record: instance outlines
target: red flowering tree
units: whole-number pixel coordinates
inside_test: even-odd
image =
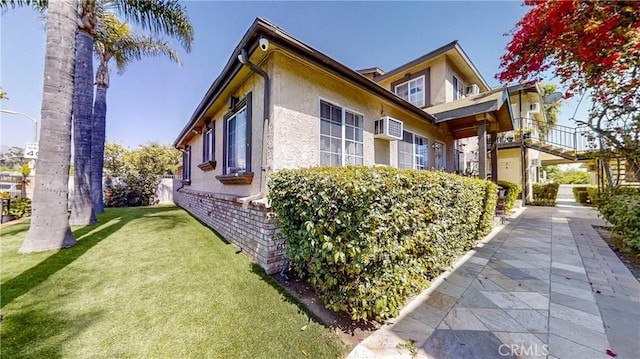
[[[601,147],[611,149],[612,154],[625,157],[636,178],[640,182],[640,1],[586,1],[582,0],[560,1],[536,1],[528,0],[524,3],[531,8],[508,35],[512,37],[501,60],[502,71],[496,77],[502,82],[542,80],[542,76],[551,72],[558,77],[567,90],[564,97],[569,97],[577,93],[589,92],[593,101],[589,119],[577,123],[589,126],[597,136]]]

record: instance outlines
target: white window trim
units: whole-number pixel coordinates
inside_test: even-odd
[[[416,153],[416,135],[426,140],[427,146],[426,161],[429,162],[429,152],[428,150],[431,140],[426,136],[406,130],[404,132],[411,134],[411,140],[412,150],[411,154],[412,158],[412,169],[417,170],[418,165],[417,160],[418,157]],[[424,165],[424,170],[427,170],[428,163]],[[397,166],[399,169],[400,164],[398,160]],[[398,155],[399,153],[399,149],[397,149]],[[398,144],[402,141],[397,141]]]
[[[224,158],[227,174],[240,173],[246,173],[249,164],[245,163],[244,170],[232,172],[231,167],[229,167],[229,148],[230,142],[228,137],[229,135],[229,122],[233,119],[237,119],[237,115],[243,111],[247,112],[247,105],[245,104],[226,119],[226,126],[227,132],[223,135],[227,136],[226,141],[225,158]],[[248,156],[248,151],[246,148],[246,143],[247,139],[245,134],[245,141],[244,146],[245,150],[245,161]],[[248,118],[245,118],[245,126],[248,126],[249,120]],[[236,170],[238,167],[232,168]],[[237,154],[237,148],[236,151]]]
[[[208,144],[208,152],[203,150],[203,163],[209,161],[213,161],[215,160],[214,151],[214,147],[213,128],[211,127],[205,129],[203,137],[203,148],[207,148],[207,142],[209,142]],[[209,141],[208,140],[208,136],[211,136]],[[213,126],[213,123],[210,125]]]
[[[413,155],[414,169],[418,169],[418,162],[417,164],[418,155],[416,152],[417,147],[416,142],[416,136],[418,136],[426,140],[426,154],[427,158],[425,159],[426,161],[427,162],[429,161],[429,152],[428,150],[430,141],[428,137],[414,133],[412,133],[413,137],[412,139],[413,147]],[[424,171],[428,169],[428,163],[426,163],[425,163],[423,167],[424,167]]]
[[[190,145],[186,145],[183,154],[183,159],[182,180],[186,181],[190,181],[191,179],[191,164],[192,146]]]
[[[339,103],[319,96],[318,105],[318,119],[320,120],[318,123],[321,127],[321,113],[320,109],[321,107],[321,103],[324,102],[336,107],[341,107],[341,162],[340,166],[345,166],[346,158],[346,110],[356,115],[361,116],[363,121],[362,126],[363,136],[362,140],[363,150],[363,166],[364,164],[364,133],[365,125],[364,127],[365,118],[364,114],[360,112],[339,104]],[[322,152],[321,146],[321,142],[319,140],[318,145],[318,153],[321,154]],[[322,135],[321,128],[317,128],[319,129],[319,134],[318,138]],[[320,163],[320,157],[317,162]]]
[[[397,97],[397,88],[403,85],[407,84],[408,90],[407,89],[407,94],[408,98],[405,100],[410,103],[409,98],[410,90],[409,83],[421,79],[423,80],[422,99],[422,106],[415,105],[413,106],[420,107],[424,107],[426,104],[425,93],[426,95],[425,87],[426,89],[426,79],[425,75],[421,75],[421,76],[414,78],[396,85],[395,85],[394,89],[394,93]]]
[[[454,73],[452,75],[452,83],[453,95],[453,99],[454,101],[462,99],[466,97],[466,84],[461,80],[461,76],[458,75]],[[454,82],[453,81],[454,78],[457,82],[457,89],[453,86]]]
[[[443,166],[443,168],[437,168],[437,162],[438,160],[437,153],[434,153],[434,164],[436,168],[436,170],[441,170],[446,171],[447,167],[446,154],[446,150],[447,148],[445,143],[440,141],[435,140],[437,141],[434,141],[434,144],[438,144],[441,150]]]

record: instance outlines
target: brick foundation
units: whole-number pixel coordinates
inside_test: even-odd
[[[195,191],[184,188],[174,193],[174,200],[176,204],[184,209],[216,231],[226,240],[241,248],[243,252],[270,274],[278,272],[285,263],[283,239],[277,239],[278,227],[274,212],[267,208],[262,204],[251,203],[245,209],[237,197],[215,193]]]

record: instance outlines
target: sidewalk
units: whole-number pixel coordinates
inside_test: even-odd
[[[640,284],[591,226],[605,224],[594,209],[584,207],[570,200],[558,200],[558,207],[529,207],[502,228],[493,232],[476,247],[457,262],[454,268],[438,277],[429,289],[419,295],[401,311],[400,316],[381,328],[357,346],[347,358],[412,358],[411,350],[419,358],[613,358],[606,351],[610,350],[620,358],[637,358],[640,351]]]

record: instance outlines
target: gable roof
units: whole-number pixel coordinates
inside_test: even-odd
[[[381,69],[377,67],[371,67],[373,68],[360,69],[356,70],[357,72],[362,74],[371,73],[375,73],[379,75],[384,75],[385,72]]]
[[[487,89],[491,89],[491,88],[462,48],[458,42],[458,40],[455,40],[438,48],[428,53],[406,63],[375,78],[375,81],[380,81],[393,76],[421,63],[428,61],[451,50],[456,50],[462,58],[469,66],[474,74],[479,78],[482,83]]]
[[[491,111],[497,111],[508,99],[508,94],[504,88],[498,88],[477,95],[466,97],[462,99],[429,107],[425,109],[438,118],[437,122],[441,122],[457,118],[479,114]]]
[[[246,49],[249,55],[258,47],[258,42],[261,37],[266,38],[275,45],[300,56],[366,91],[395,104],[407,111],[430,123],[435,123],[435,118],[426,112],[375,83],[363,75],[326,55],[292,36],[274,24],[263,18],[256,18],[239,43],[235,48],[230,58],[220,74],[212,84],[199,104],[188,122],[174,142],[174,146],[178,147],[182,141],[192,128],[214,102],[227,85],[243,66],[237,58],[242,49]]]
[[[506,88],[495,88],[490,91],[458,100],[429,107],[425,109],[438,119],[437,123],[441,123],[446,122],[452,135],[455,139],[476,136],[477,122],[476,116],[481,114],[492,113],[500,127],[501,131],[506,131],[514,129],[513,116],[511,112],[511,104],[509,98],[509,94]]]

